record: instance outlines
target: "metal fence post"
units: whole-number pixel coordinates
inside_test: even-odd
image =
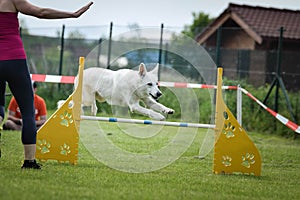
[[[64,46],[64,39],[65,29],[65,25],[63,25],[62,28],[61,41],[60,56],[59,71],[59,75],[62,75],[63,62]],[[61,87],[60,83],[58,86],[58,87],[60,91],[60,85]]]
[[[107,69],[110,69],[110,63],[111,51],[112,37],[113,22],[111,22],[110,25],[109,41],[108,51],[107,60]]]
[[[163,38],[163,33],[164,25],[162,22],[161,27],[160,39],[159,50],[159,54],[158,61],[159,65],[161,65],[162,59],[162,52]],[[160,68],[159,66],[158,73],[158,82],[160,79]]]

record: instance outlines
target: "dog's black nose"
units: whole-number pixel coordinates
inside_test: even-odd
[[[163,94],[161,92],[157,92],[156,96],[159,97]]]

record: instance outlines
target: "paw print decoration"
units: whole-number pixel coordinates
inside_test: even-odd
[[[247,168],[250,168],[252,164],[253,165],[255,162],[254,157],[256,157],[252,154],[248,153],[245,154],[247,155],[243,155],[242,158],[242,165]]]
[[[66,110],[64,113],[60,115],[61,122],[59,123],[64,126],[69,127],[69,125],[73,123],[74,122],[73,119],[72,114],[67,112]]]
[[[51,145],[47,140],[43,139],[42,140],[38,140],[37,143],[37,150],[38,150],[42,153],[40,154],[45,154],[50,152]]]
[[[234,126],[229,122],[228,124],[224,123],[224,128],[222,132],[222,133],[226,135],[226,138],[231,138],[235,136],[234,131],[235,133],[235,126]]]
[[[67,155],[71,153],[70,146],[69,147],[66,143],[64,144],[60,147],[61,149],[60,154],[65,155]]]
[[[227,167],[231,166],[231,164],[232,158],[229,156],[227,155],[222,157],[222,162],[225,167]]]

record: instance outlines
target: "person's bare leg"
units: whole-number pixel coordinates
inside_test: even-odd
[[[4,125],[5,127],[5,129],[10,130],[17,130],[18,131],[22,130],[22,126],[17,124],[11,120],[7,120]]]
[[[36,149],[36,144],[24,144],[24,162],[21,168],[24,169],[41,169],[41,168],[40,164],[37,163],[35,159]]]
[[[36,144],[24,144],[24,154],[25,160],[35,160],[36,148]]]

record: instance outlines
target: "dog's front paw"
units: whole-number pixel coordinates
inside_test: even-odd
[[[172,109],[168,108],[164,110],[163,109],[163,113],[168,114],[173,114],[175,111]]]
[[[153,112],[150,117],[154,120],[164,121],[166,119],[163,115],[159,113]]]

